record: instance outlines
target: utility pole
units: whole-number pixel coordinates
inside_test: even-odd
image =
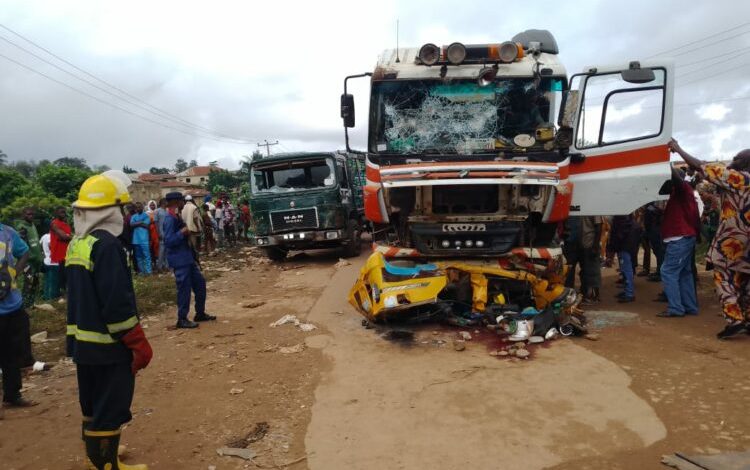
[[[270,156],[270,146],[279,144],[279,143],[278,139],[276,142],[270,143],[266,140],[263,141],[266,143],[257,143],[258,147],[266,147],[267,152],[267,156]]]

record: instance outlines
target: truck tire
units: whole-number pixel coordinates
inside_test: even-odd
[[[263,247],[262,250],[266,257],[274,261],[282,261],[286,259],[287,254],[287,250],[271,246],[273,247]]]
[[[343,254],[345,258],[357,257],[361,252],[361,227],[356,220],[350,219],[347,227],[348,241],[343,247]]]

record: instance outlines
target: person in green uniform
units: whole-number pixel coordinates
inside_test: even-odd
[[[33,305],[36,297],[39,286],[39,274],[42,269],[43,259],[38,231],[34,223],[35,211],[34,207],[25,207],[22,212],[22,218],[15,223],[16,230],[29,247],[29,258],[24,272],[19,274],[18,279],[22,294],[24,306],[29,307]]]

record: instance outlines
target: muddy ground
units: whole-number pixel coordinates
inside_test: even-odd
[[[713,335],[723,327],[707,273],[700,273],[701,315],[679,319],[655,318],[664,305],[653,301],[659,286],[637,278],[637,303],[621,305],[615,302],[614,270],[605,270],[604,302],[588,313],[599,339],[562,338],[533,349],[530,360],[500,359],[489,355],[499,344],[489,333],[467,329],[474,337],[460,353],[450,345],[458,330],[435,326],[419,327],[412,342],[396,342],[385,339],[383,330],[362,328],[360,316],[346,303],[345,297],[366,255],[337,269],[337,253],[326,252],[298,255],[279,265],[263,263],[246,249],[233,254],[234,264],[209,263],[209,312],[219,315],[219,321],[192,331],[171,329],[177,312],[170,299],[163,311],[144,320],[155,354],[152,364],[138,376],[132,422],[123,430],[127,461],[149,463],[152,469],[229,469],[254,468],[327,469],[516,468],[602,469],[661,468],[660,455],[673,452],[706,453],[750,449],[750,336],[720,343]],[[0,466],[5,469],[83,469],[83,455],[74,366],[63,362],[50,371],[28,375],[25,394],[41,404],[29,410],[8,410],[0,424]],[[241,441],[258,456],[251,461],[216,454],[218,449]],[[291,324],[272,327],[268,325],[288,313],[318,327],[308,333]]]

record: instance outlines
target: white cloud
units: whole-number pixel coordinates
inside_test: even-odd
[[[719,103],[713,103],[711,104],[701,106],[695,110],[695,113],[698,118],[702,120],[715,121],[722,121],[732,109],[723,104]]]
[[[378,2],[335,0],[269,2],[146,0],[119,1],[107,0],[3,0],[0,22],[127,91],[190,122],[253,141],[248,145],[222,143],[165,129],[117,111],[51,83],[0,58],[0,96],[4,96],[0,120],[0,148],[13,159],[55,158],[66,155],[80,156],[92,163],[121,167],[124,163],[139,168],[172,165],[177,158],[234,161],[258,148],[254,141],[279,139],[290,151],[343,148],[343,132],[337,103],[345,75],[370,71],[379,53],[395,44],[395,20],[401,19],[401,46],[418,46],[428,41],[438,43],[503,41],[526,28],[545,28],[554,32],[570,74],[580,70],[584,64],[624,63],[695,40],[736,24],[735,18],[750,17],[750,2],[723,0],[684,8],[675,0],[656,2],[638,0],[622,3],[583,0],[573,9],[562,9],[559,2],[542,0],[529,7],[507,10],[488,0],[458,4],[448,0],[386,0]],[[738,93],[746,83],[737,71],[681,89],[687,103],[728,97],[726,89]],[[675,132],[695,138],[698,153],[714,151],[713,136],[702,119],[676,108]],[[353,144],[362,149],[366,140],[368,88],[365,80],[353,85],[357,106],[357,127],[353,132]],[[73,79],[29,57],[0,40],[0,54],[11,56],[70,84]],[[748,123],[747,109],[738,104],[721,116],[722,124]],[[719,143],[722,152],[739,150],[740,132]],[[622,109],[622,118],[638,119],[629,107]],[[746,45],[747,36],[735,40],[737,48]],[[691,54],[680,58],[694,62],[702,57]],[[664,17],[669,17],[672,28],[663,29]],[[17,40],[1,29],[0,35]]]

